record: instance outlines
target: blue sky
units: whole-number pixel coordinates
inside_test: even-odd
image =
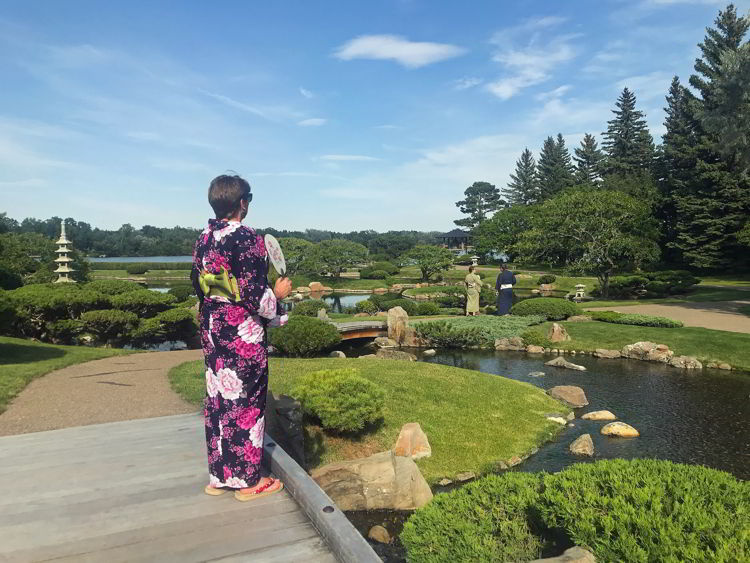
[[[674,73],[687,80],[705,30],[725,3],[706,0],[607,0],[566,2],[389,0],[365,2],[160,2],[38,1],[4,0],[0,13],[0,209],[15,218],[69,216],[109,229],[120,225],[201,226],[210,214],[205,191],[212,177],[231,169],[250,179],[255,193],[248,224],[281,228],[450,230],[459,214],[454,204],[473,181],[490,181],[503,189],[524,146],[537,153],[545,136],[562,132],[572,150],[586,131],[600,137],[619,91],[626,85],[634,90],[655,137],[662,134],[664,96]],[[735,3],[744,14],[750,9],[750,0]]]

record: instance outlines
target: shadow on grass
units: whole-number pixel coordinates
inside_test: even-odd
[[[0,365],[24,363],[29,363],[63,357],[68,353],[64,350],[45,346],[39,346],[32,344],[0,343]]]

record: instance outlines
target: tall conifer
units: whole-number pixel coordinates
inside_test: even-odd
[[[537,168],[540,201],[548,199],[554,196],[564,189],[574,184],[573,169],[570,155],[565,145],[564,139],[559,132],[557,138],[549,137],[544,141]]]
[[[539,191],[538,187],[536,163],[530,150],[526,148],[517,162],[515,173],[510,175],[511,181],[505,191],[510,204],[521,204],[526,205],[536,203],[539,199]]]
[[[593,135],[586,133],[582,141],[580,147],[575,149],[575,153],[574,160],[576,164],[575,179],[577,184],[588,185],[596,185],[600,183],[604,156],[597,143]]]
[[[625,86],[615,105],[616,109],[612,110],[614,118],[608,122],[607,131],[603,133],[604,140],[602,144],[607,156],[606,163],[606,174],[625,175],[650,170],[653,164],[654,152],[653,140],[647,128],[644,113],[636,109],[636,95]]]

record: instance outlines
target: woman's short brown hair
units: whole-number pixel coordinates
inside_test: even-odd
[[[238,175],[220,175],[213,179],[209,187],[208,194],[209,203],[214,211],[217,219],[221,219],[228,218],[239,209],[241,200],[251,201],[252,197],[250,184],[244,179]]]

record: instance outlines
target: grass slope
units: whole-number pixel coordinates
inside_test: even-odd
[[[306,420],[306,445],[311,468],[338,460],[361,457],[392,448],[403,423],[418,421],[427,435],[432,448],[432,457],[417,461],[425,478],[432,484],[443,477],[453,477],[461,471],[487,472],[494,462],[525,453],[559,431],[559,425],[546,420],[544,415],[551,412],[568,413],[569,409],[546,395],[543,391],[531,385],[474,371],[428,363],[389,360],[351,359],[286,359],[272,358],[270,368],[270,385],[273,392],[289,394],[297,376],[320,369],[341,368],[357,368],[362,376],[382,386],[386,392],[384,422],[371,432],[357,438],[333,437],[322,433],[319,427]],[[170,373],[170,381],[175,391],[194,404],[201,403],[205,394],[203,362],[197,361],[176,366]]]
[[[678,355],[692,355],[703,361],[711,360],[727,362],[738,369],[750,372],[750,334],[713,330],[696,327],[669,328],[644,327],[595,322],[565,322],[564,325],[573,340],[567,342],[557,343],[554,347],[579,350],[593,350],[597,348],[620,349],[625,345],[640,341],[649,341],[665,344]]]
[[[6,337],[0,337],[0,413],[4,411],[12,399],[30,382],[35,378],[55,370],[75,364],[111,356],[132,353],[125,350],[70,346],[62,346],[40,343],[22,339]]]

